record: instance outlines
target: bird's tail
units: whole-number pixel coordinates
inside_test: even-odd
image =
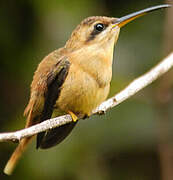
[[[33,137],[28,137],[21,140],[21,141],[11,156],[6,165],[4,169],[4,173],[8,175],[11,175],[12,174],[15,167],[16,167],[17,163],[21,157],[23,153],[26,149],[27,145],[28,145],[32,138]]]
[[[6,165],[4,169],[4,173],[8,175],[11,175],[13,172],[24,151],[25,151],[28,145],[31,141],[34,136],[30,136],[32,137],[29,137],[22,139],[17,147],[11,156]],[[29,127],[37,123],[36,118],[37,120],[37,117],[33,117],[33,106],[32,106],[29,104],[25,110],[24,115],[29,117],[27,117],[27,121],[25,127],[25,128]]]

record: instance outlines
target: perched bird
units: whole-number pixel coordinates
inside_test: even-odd
[[[89,117],[93,109],[94,109],[107,98],[109,91],[112,74],[112,65],[114,46],[117,41],[121,27],[138,17],[139,17],[149,12],[162,8],[170,7],[166,4],[152,7],[130,14],[121,18],[117,18],[97,16],[90,17],[83,20],[72,33],[70,38],[66,43],[64,47],[54,51],[44,58],[39,65],[34,75],[31,87],[31,93],[29,102],[25,110],[24,115],[27,116],[26,128],[35,124],[39,123],[52,117],[54,117],[69,113],[73,120],[73,122],[53,129],[45,132],[39,133],[37,136],[37,148],[41,148],[44,149],[49,148],[58,144],[69,134],[76,124],[78,118]],[[4,170],[5,173],[10,175],[32,137],[28,137],[21,140],[18,146],[9,160]]]

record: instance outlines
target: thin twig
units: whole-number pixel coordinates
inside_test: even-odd
[[[159,77],[165,73],[172,67],[173,67],[173,53],[170,54],[170,55],[165,58],[157,65],[149,71],[143,75],[133,81],[124,89],[119,93],[104,102],[98,107],[94,110],[92,114],[98,114],[106,112],[108,109],[112,108],[117,105],[124,101],[151,83]],[[9,141],[19,141],[23,138],[31,136],[36,134],[53,128],[58,127],[71,122],[72,120],[70,115],[66,115],[62,116],[47,120],[43,122],[25,129],[20,130],[15,132],[4,133],[0,133],[0,142]]]

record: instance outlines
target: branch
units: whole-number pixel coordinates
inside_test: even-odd
[[[104,102],[91,113],[93,114],[99,114],[104,113],[109,109],[110,109],[124,101],[151,83],[159,77],[165,73],[172,67],[173,67],[173,53],[172,53],[164,59],[157,65],[149,71],[143,75],[133,81],[123,90],[119,93]],[[49,130],[53,128],[61,126],[68,123],[72,122],[71,116],[69,115],[64,115],[62,116],[50,119],[38,124],[25,129],[19,130],[15,132],[4,133],[0,133],[0,142],[9,141],[19,141],[23,138],[31,136],[44,131]]]

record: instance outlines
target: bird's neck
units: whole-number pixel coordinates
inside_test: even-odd
[[[87,72],[89,74],[98,82],[100,86],[105,86],[110,83],[112,76],[112,62],[113,56],[114,42],[112,42],[111,46],[110,44],[105,46],[98,45],[96,44],[87,46],[87,45],[77,50],[70,53],[70,60],[74,63],[76,64],[83,69],[83,71]]]

